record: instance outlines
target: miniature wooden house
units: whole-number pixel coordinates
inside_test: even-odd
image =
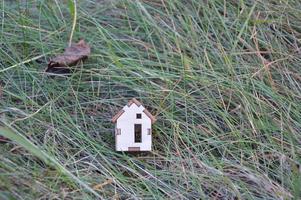
[[[156,120],[154,116],[148,111],[142,105],[139,101],[134,98],[128,102],[128,104],[123,107],[123,109],[118,112],[112,119],[115,124],[115,145],[116,151],[151,151],[152,147],[152,125]]]

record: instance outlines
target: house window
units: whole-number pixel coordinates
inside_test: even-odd
[[[151,131],[152,132],[150,128],[148,128],[147,131],[148,135],[151,135]]]
[[[134,140],[135,138],[135,143],[141,143],[142,141],[142,124],[134,124],[134,135],[135,133],[134,138],[135,136]]]
[[[137,113],[136,116],[137,119],[141,119],[142,117],[141,113]]]
[[[115,131],[116,136],[117,135],[121,135],[121,129],[120,128],[116,128]]]

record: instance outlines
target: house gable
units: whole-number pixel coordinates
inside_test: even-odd
[[[147,109],[145,109],[142,105],[137,99],[134,98],[130,100],[126,106],[121,110],[112,118],[112,122],[115,123],[116,123],[119,118],[128,110],[132,108],[131,107],[133,106],[134,103],[138,108],[140,107],[142,108],[142,112],[146,114],[146,115],[151,121],[151,123],[153,123],[157,120],[156,119]]]

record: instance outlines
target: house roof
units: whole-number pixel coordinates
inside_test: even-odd
[[[131,99],[128,103],[127,106],[130,107],[133,103],[137,105],[138,107],[142,105],[141,102],[140,102],[136,99],[135,98]],[[157,120],[156,119],[147,109],[144,109],[143,112],[151,119],[151,123],[153,123]],[[116,123],[117,119],[125,112],[122,108],[122,110],[120,110],[117,114],[113,116],[112,121],[114,123]]]

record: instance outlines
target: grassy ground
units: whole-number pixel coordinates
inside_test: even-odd
[[[0,7],[0,117],[0,134],[12,139],[7,143],[0,143],[0,199],[141,199],[301,199],[301,66],[301,2],[297,0],[242,0],[238,1],[206,0],[202,1],[192,0],[78,1],[76,11],[66,0],[8,1],[1,0]],[[113,124],[109,120],[132,96],[140,100],[159,118],[153,130],[154,148],[152,153],[133,155],[114,152]],[[59,53],[68,45],[72,31],[74,42],[83,37],[92,47],[92,54],[86,62],[79,65],[79,70],[68,76],[62,75],[49,76],[45,71],[49,59]],[[74,32],[72,26],[75,13],[77,18]]]

